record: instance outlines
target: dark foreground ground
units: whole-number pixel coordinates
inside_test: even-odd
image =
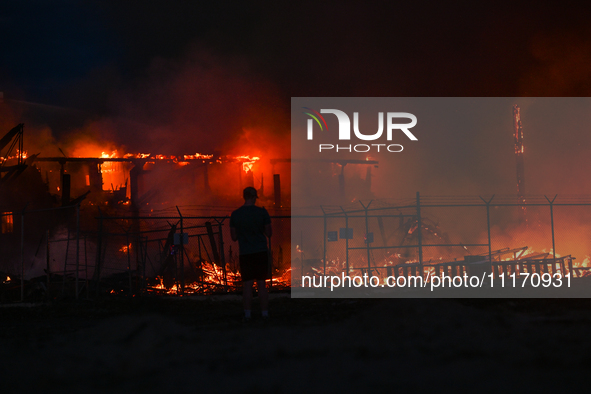
[[[221,296],[196,299],[162,298],[117,298],[88,302],[62,302],[49,305],[19,306],[0,305],[1,392],[209,392],[295,393],[314,392],[475,391],[479,392],[581,390],[591,385],[591,300],[292,300],[287,293],[277,293],[272,300],[272,321],[264,322],[259,318],[248,324],[241,323],[241,306],[238,296]]]

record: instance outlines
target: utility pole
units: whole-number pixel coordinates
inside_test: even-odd
[[[514,136],[516,163],[518,202],[523,205],[519,208],[521,213],[520,218],[523,222],[527,223],[525,201],[525,187],[524,164],[524,155],[523,134],[522,123],[520,117],[520,109],[517,105],[513,105]]]

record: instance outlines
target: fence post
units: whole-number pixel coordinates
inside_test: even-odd
[[[76,268],[75,289],[76,293],[75,298],[77,301],[79,297],[79,263],[80,247],[79,243],[80,237],[80,202],[76,206],[76,228],[77,232],[76,237]]]
[[[180,278],[180,294],[183,295],[185,286],[184,271],[184,228],[183,217],[177,205],[176,208],[180,218]]]
[[[324,225],[323,238],[324,236],[323,243],[323,275],[326,276],[326,259],[327,239],[327,220],[326,213],[323,208],[321,204],[320,207],[323,213],[324,218]]]
[[[141,258],[142,262],[143,276],[142,285],[144,289],[144,291],[147,289],[146,272],[147,249],[147,247],[148,249],[148,236],[144,237],[144,244]]]
[[[547,196],[543,196],[548,200],[550,208],[551,224],[552,243],[553,257],[556,260],[555,242],[554,224],[553,215],[553,203],[557,197],[557,193],[554,198],[551,201]],[[556,267],[554,266],[553,270]],[[555,261],[554,264],[555,266]]]
[[[371,276],[371,268],[370,249],[369,234],[368,213],[368,209],[372,202],[371,200],[367,206],[366,206],[360,201],[359,201],[365,211],[365,224],[366,230],[365,239],[367,247],[368,272],[368,276]]]
[[[69,222],[69,218],[68,217],[67,233],[66,248],[64,261],[62,281],[62,296],[65,296],[66,290],[67,268],[68,259],[70,252],[70,242],[71,230]]]
[[[304,267],[304,263],[303,246],[303,230],[301,230],[301,235],[300,233],[301,238],[300,243],[300,252],[301,268],[302,286],[303,286]]]
[[[49,292],[50,280],[50,232],[49,228],[46,232],[47,243],[46,248],[46,265],[47,285],[48,290]]]
[[[343,209],[341,205],[341,209],[345,215],[345,224],[346,238],[345,236],[346,242],[346,274],[349,275],[349,246],[348,227],[348,216],[344,209]]]
[[[140,240],[140,236],[139,232],[135,234],[136,240],[136,246],[135,250],[136,260],[136,271],[138,276],[139,276],[138,285],[138,293],[141,295],[143,291],[144,285],[143,287],[144,278],[143,271],[140,262],[141,262],[142,246]]]
[[[271,237],[270,235],[267,239],[268,245],[268,266],[269,286],[269,290],[271,290],[273,285],[273,257],[272,246]],[[226,276],[225,277],[226,279],[226,293],[227,291],[227,280]],[[226,274],[225,267],[224,269],[224,276]],[[220,225],[220,235],[221,233],[221,223]]]
[[[487,216],[487,223],[488,245],[488,253],[489,263],[493,268],[494,272],[494,275],[497,276],[497,270],[496,266],[494,267],[493,267],[492,260],[492,249],[491,240],[490,219],[490,204],[492,201],[495,195],[493,195],[488,201],[479,196],[486,206]]]
[[[418,235],[418,239],[419,263],[422,267],[423,260],[422,245],[422,225],[421,221],[420,202],[420,194],[418,191],[416,194],[417,211]]]
[[[99,207],[99,225],[97,239],[97,252],[96,259],[94,276],[96,279],[96,295],[98,298],[99,292],[100,275],[101,261],[102,242],[103,222],[103,217],[102,212]]]
[[[89,287],[88,268],[88,256],[87,251],[88,253],[87,240],[87,236],[85,235],[84,239],[84,243],[85,263],[85,281],[86,293],[86,297],[87,301],[90,297],[89,296]]]
[[[23,210],[21,214],[21,302],[24,302],[24,235],[25,219],[24,221],[25,215],[25,211],[28,204],[23,208]]]
[[[226,267],[225,254],[225,249],[223,237],[223,229],[222,224],[224,220],[223,218],[218,224],[219,237],[220,261],[221,265],[222,265],[224,281],[225,291],[228,292],[227,271]]]
[[[128,271],[129,291],[129,296],[131,297],[133,293],[132,288],[132,276],[131,267],[130,242],[129,232],[126,231],[126,236],[127,256],[127,260],[128,264],[127,267]]]

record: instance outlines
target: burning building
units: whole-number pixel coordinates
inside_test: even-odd
[[[281,211],[283,204],[289,204],[289,193],[282,191],[281,178],[289,185],[289,172],[285,166],[273,164],[256,155],[188,154],[179,155],[139,154],[97,151],[92,146],[71,151],[59,149],[61,156],[26,155],[23,149],[23,124],[11,129],[2,140],[3,146],[19,147],[2,156],[1,200],[4,262],[0,269],[21,280],[42,274],[47,279],[45,287],[55,290],[56,280],[64,285],[75,279],[77,297],[84,287],[88,293],[90,281],[98,282],[124,275],[130,278],[126,292],[144,287],[138,278],[159,277],[161,282],[150,280],[151,288],[162,286],[168,291],[212,291],[216,284],[224,284],[226,290],[239,279],[231,243],[223,242],[222,233],[229,231],[223,217],[240,204],[243,187],[250,186],[257,188],[263,204],[274,214]],[[177,221],[172,226],[166,221],[149,218],[174,205],[180,206],[186,216],[200,224],[179,226]],[[207,221],[189,217],[199,213],[218,218],[219,224],[212,230],[206,226]],[[180,249],[174,239],[184,232],[191,244]],[[97,220],[108,215],[120,217],[119,223]],[[281,247],[278,243],[276,260],[283,265]],[[289,241],[278,232],[277,240],[288,245]],[[265,192],[265,180],[273,186]],[[128,233],[121,237],[121,227]],[[187,276],[180,275],[186,268]],[[114,281],[111,288],[118,288]],[[214,243],[212,237],[220,237]]]
[[[347,148],[357,141],[352,134],[347,138],[341,138],[340,131],[352,125],[334,117],[328,118],[323,128],[333,130],[332,134],[320,127],[310,136],[314,126],[300,111],[300,107],[335,108],[360,123],[355,130],[359,139],[383,138],[380,142],[387,142],[377,112],[401,108],[417,116],[416,133],[418,141],[407,143],[401,153],[380,152],[374,156],[380,168],[370,175],[373,194],[361,199],[336,199],[339,192],[336,179],[343,178],[341,171],[333,171],[331,189],[324,173],[293,166],[297,189],[294,193],[294,205],[302,217],[292,217],[292,261],[297,261],[293,268],[293,284],[306,275],[375,275],[382,280],[390,276],[413,275],[427,276],[474,271],[477,264],[488,267],[486,272],[497,277],[520,274],[588,276],[591,268],[591,253],[585,238],[589,231],[590,201],[588,196],[571,196],[568,192],[582,184],[580,175],[571,177],[567,187],[557,188],[553,183],[573,174],[569,167],[550,158],[560,150],[532,137],[527,159],[534,171],[528,177],[528,193],[556,190],[551,196],[526,194],[524,126],[525,118],[531,134],[555,133],[558,126],[571,125],[572,129],[585,130],[589,101],[568,103],[563,99],[412,99],[292,99],[292,145],[299,156],[314,160],[332,161],[359,160],[364,154]],[[319,150],[318,144],[333,144],[345,144],[341,152]],[[414,199],[401,197],[416,193],[415,187],[422,192]],[[377,130],[376,134],[368,135],[358,130]],[[316,221],[303,216],[319,216]],[[562,216],[557,220],[556,213],[559,209]],[[562,176],[555,176],[562,167]],[[360,187],[352,193],[360,194]]]
[[[212,195],[239,195],[244,186],[255,186],[255,165],[260,157],[240,156],[225,156],[209,154],[197,154],[177,156],[142,154],[126,154],[120,155],[115,151],[109,154],[102,152],[98,157],[37,157],[38,166],[45,174],[50,189],[60,193],[63,201],[69,200],[69,193],[90,193],[89,200],[97,203],[128,204],[138,209],[147,204],[154,203],[173,203],[180,194],[190,198],[208,197]],[[210,172],[215,174],[220,171],[234,172],[233,188],[220,188],[217,182],[212,182]],[[263,187],[263,176],[261,172],[258,186]]]

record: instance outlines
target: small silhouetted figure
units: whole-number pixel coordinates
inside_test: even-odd
[[[248,187],[243,190],[244,205],[232,212],[230,222],[231,236],[233,241],[239,241],[239,263],[243,286],[243,299],[245,319],[249,320],[251,316],[252,294],[254,281],[256,280],[263,317],[268,317],[268,292],[266,286],[266,281],[269,277],[269,254],[267,238],[272,236],[271,219],[266,209],[255,205],[258,196],[255,188]]]

